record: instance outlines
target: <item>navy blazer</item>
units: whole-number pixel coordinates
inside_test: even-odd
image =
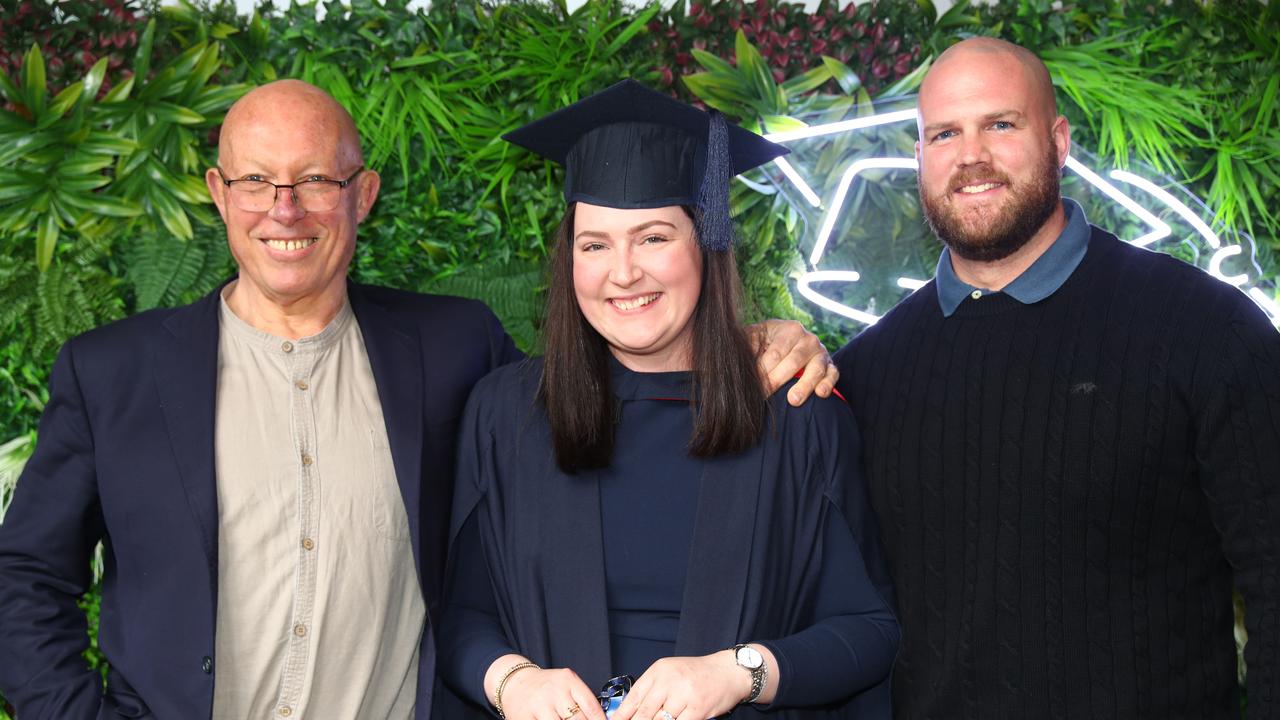
[[[220,300],[217,291],[192,305],[146,312],[81,335],[63,346],[52,372],[50,398],[41,421],[37,446],[21,477],[0,534],[0,687],[23,720],[99,718],[209,718],[217,672],[215,649],[218,532],[214,434]],[[472,385],[490,370],[521,356],[497,319],[482,303],[458,298],[424,295],[349,283],[350,302],[361,329],[378,390],[429,619],[422,640],[417,707],[418,720],[430,716],[435,659],[431,618],[438,607],[445,556],[458,424]],[[99,645],[111,665],[105,690],[80,656],[88,644],[85,617],[75,603],[90,586],[90,556],[99,539],[105,543]]]

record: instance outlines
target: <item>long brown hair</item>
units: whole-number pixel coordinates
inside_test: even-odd
[[[611,385],[608,344],[588,322],[577,304],[573,281],[573,231],[574,205],[570,205],[557,229],[553,241],[546,314],[543,328],[544,364],[537,397],[547,412],[558,466],[566,473],[608,467],[614,447],[617,408]],[[719,252],[702,249],[703,271],[699,300],[693,315],[693,392],[691,402],[694,421],[688,451],[697,458],[742,452],[758,442],[769,410],[755,353],[740,320],[741,287],[732,250]],[[685,208],[698,227],[698,209]]]

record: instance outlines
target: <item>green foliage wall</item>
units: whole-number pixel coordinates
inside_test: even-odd
[[[940,16],[928,0],[881,0],[843,7],[826,0],[811,12],[791,3],[732,0],[626,8],[617,0],[590,2],[571,15],[560,2],[459,0],[410,11],[405,0],[296,3],[282,10],[267,0],[251,18],[237,15],[230,0],[198,0],[161,8],[157,0],[0,0],[0,230],[0,444],[0,465],[29,451],[55,349],[72,334],[148,308],[187,302],[207,292],[234,270],[200,175],[214,161],[218,125],[228,106],[252,85],[294,76],[323,86],[350,109],[361,129],[368,161],[383,174],[383,195],[362,230],[352,273],[361,281],[485,298],[524,348],[534,348],[546,241],[562,210],[558,170],[498,140],[502,133],[628,76],[727,112],[746,126],[765,131],[795,127],[794,115],[819,113],[831,120],[871,112],[882,99],[913,90],[932,57],[958,38],[976,34],[1001,36],[1035,49],[1047,60],[1076,137],[1119,165],[1140,159],[1185,182],[1219,212],[1220,223],[1255,235],[1269,276],[1280,230],[1280,126],[1275,107],[1280,81],[1280,4],[1246,0],[1231,3],[1009,0],[972,7],[962,2]],[[806,318],[833,343],[841,333],[792,304],[790,274],[801,265],[795,242],[802,220],[777,193],[736,183],[732,200],[740,224],[742,278],[756,315]],[[911,217],[910,195],[883,193],[887,217]],[[903,234],[903,252],[927,257],[931,239]],[[0,506],[6,487],[0,468]]]
[[[384,175],[384,193],[362,232],[353,274],[365,281],[488,299],[523,346],[533,348],[544,243],[561,210],[557,171],[496,139],[505,131],[628,76],[724,110],[754,129],[781,129],[795,113],[827,112],[832,117],[869,112],[880,98],[910,90],[931,57],[960,36],[1000,34],[1037,50],[1048,60],[1076,134],[1121,165],[1138,158],[1191,183],[1227,223],[1272,244],[1280,226],[1276,97],[1280,76],[1278,8],[1252,1],[1207,6],[1191,0],[1148,6],[1100,0],[1053,5],[1046,0],[1012,0],[973,8],[961,3],[939,18],[928,1],[886,0],[841,7],[827,0],[811,12],[789,3],[728,0],[628,9],[616,1],[590,2],[571,15],[560,5],[526,0],[497,4],[467,0],[409,11],[406,0],[298,3],[282,10],[265,1],[253,17],[237,16],[229,0],[159,7],[156,0],[0,0],[7,22],[0,38],[0,327],[0,441],[30,431],[43,404],[46,373],[58,345],[72,334],[146,308],[188,301],[208,290],[233,270],[199,174],[212,162],[220,115],[248,87],[280,77],[301,77],[328,89],[354,113],[364,137],[368,162]],[[799,265],[794,243],[800,220],[781,199],[738,186],[733,194],[742,232],[743,277],[756,314],[807,317],[792,304],[787,275]]]

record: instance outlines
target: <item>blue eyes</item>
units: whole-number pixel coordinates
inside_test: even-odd
[[[958,133],[954,130],[944,130],[939,132],[932,137],[931,142],[943,141],[951,138]],[[988,128],[998,130],[1010,130],[1015,128],[1014,123],[1009,121],[994,121]]]

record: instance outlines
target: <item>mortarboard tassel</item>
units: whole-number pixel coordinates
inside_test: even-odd
[[[728,144],[728,130],[724,117],[720,112],[712,110],[710,114],[706,154],[706,165],[697,203],[700,210],[698,229],[700,243],[706,250],[721,252],[729,250],[733,243],[734,232],[730,214],[729,187],[732,176],[731,161]]]

